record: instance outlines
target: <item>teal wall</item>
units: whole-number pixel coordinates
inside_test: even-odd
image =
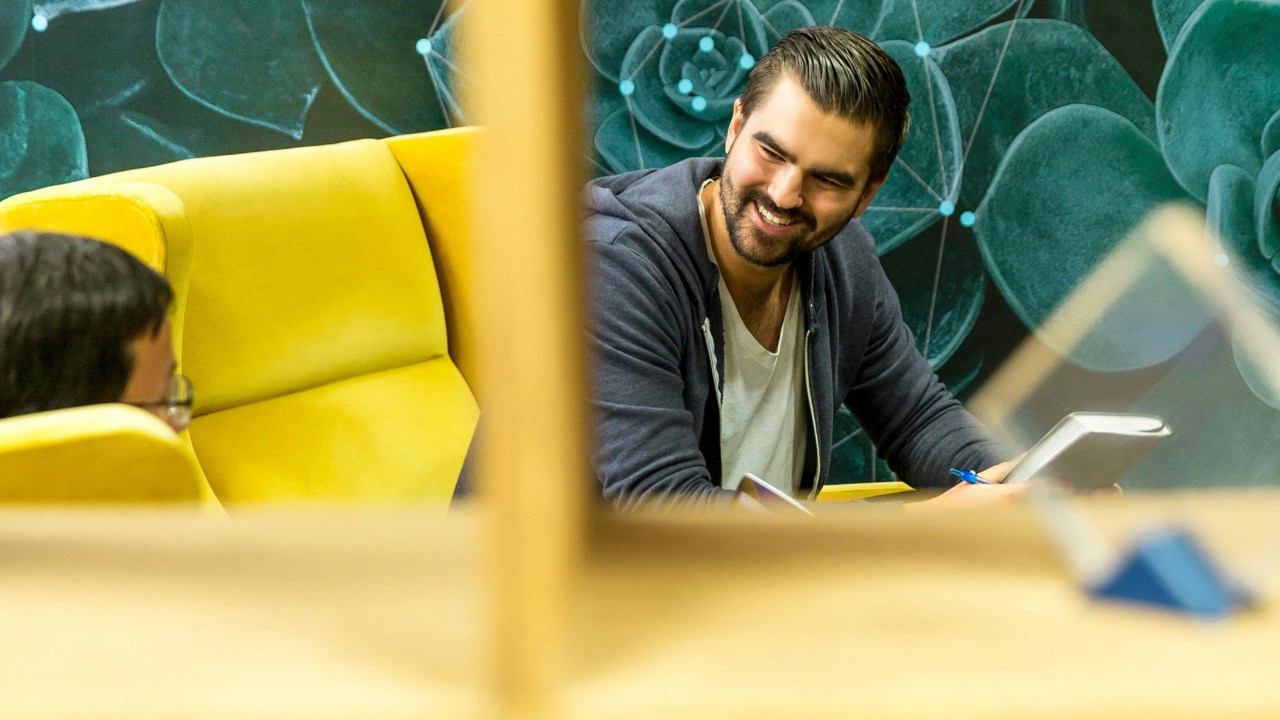
[[[437,0],[51,0],[3,0],[0,4],[0,197],[58,182],[190,157],[296,146],[435,129],[463,122],[453,96],[451,75],[454,23]]]
[[[597,175],[662,165],[687,156],[719,153],[733,100],[744,87],[746,70],[780,35],[797,26],[829,22],[872,36],[901,63],[914,96],[912,133],[884,188],[866,217],[922,350],[946,381],[962,395],[976,387],[1148,210],[1167,200],[1183,200],[1205,210],[1239,285],[1272,312],[1280,315],[1280,81],[1280,3],[1275,0],[1039,0],[583,0],[582,46],[593,70],[588,157]],[[4,0],[0,5],[0,197],[49,184],[182,158],[428,130],[466,122],[453,97],[460,78],[453,52],[455,12],[433,0],[146,0]],[[1065,352],[1083,386],[1102,376],[1149,385],[1187,357],[1204,325],[1173,317],[1141,330]],[[1231,355],[1214,358],[1231,376],[1204,401],[1273,440],[1280,435],[1280,402],[1258,382],[1258,367]],[[840,416],[835,474],[843,480],[885,476],[851,416]],[[1090,409],[1105,409],[1109,398],[1098,396]]]
[[[1201,207],[1224,242],[1218,262],[1230,264],[1240,285],[1272,312],[1280,312],[1280,197],[1280,2],[1269,0],[1148,1],[876,0],[656,0],[624,3],[584,0],[597,11],[584,32],[584,48],[596,72],[593,108],[595,168],[600,173],[658,166],[686,156],[719,154],[734,98],[744,89],[746,68],[791,28],[815,23],[840,25],[873,37],[903,66],[913,97],[913,128],[902,155],[865,218],[921,348],[940,374],[961,396],[980,385],[1030,330],[1036,332],[1062,300],[1149,210],[1171,199]],[[1232,357],[1230,335],[1206,342],[1204,313],[1175,312],[1158,297],[1136,298],[1143,309],[1080,348],[1063,348],[1073,394],[1033,425],[1056,422],[1058,409],[1132,410],[1154,397],[1190,363],[1223,368],[1212,383],[1196,382],[1207,396],[1157,404],[1163,413],[1212,415],[1235,438],[1256,437],[1273,447],[1280,436],[1276,400],[1243,357]],[[1143,483],[1167,486],[1277,477],[1274,450],[1263,467],[1219,464],[1197,474],[1176,452]],[[851,415],[840,415],[834,474],[845,481],[886,477]],[[1185,438],[1198,418],[1177,418],[1183,429]],[[1147,398],[1115,387],[1150,389]]]

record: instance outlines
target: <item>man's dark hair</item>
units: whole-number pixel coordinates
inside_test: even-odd
[[[744,117],[748,116],[768,95],[783,76],[794,78],[819,108],[854,122],[872,124],[877,130],[877,142],[870,169],[872,181],[885,179],[906,137],[910,122],[909,110],[910,96],[902,71],[896,62],[876,44],[858,33],[834,27],[814,26],[794,30],[781,39],[752,69],[741,102]]]
[[[20,231],[0,236],[0,417],[120,400],[134,363],[131,342],[145,333],[157,334],[163,326],[172,291],[165,278],[119,247],[79,236],[32,231]]]

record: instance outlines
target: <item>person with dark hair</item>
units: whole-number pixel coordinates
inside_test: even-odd
[[[965,504],[1003,499],[1017,490],[997,484],[1009,467],[983,429],[947,391],[916,348],[868,232],[858,219],[884,182],[908,131],[910,94],[899,66],[873,42],[849,30],[809,26],[786,35],[754,66],[727,128],[725,159],[693,158],[659,170],[643,170],[595,180],[586,187],[586,236],[592,255],[596,468],[605,498],[620,509],[645,504],[712,504],[727,499],[748,472],[800,499],[815,497],[830,472],[835,411],[845,402],[894,472],[915,486],[950,486],[949,468],[980,470],[990,485],[961,483],[933,502]]]
[[[192,396],[190,383],[176,371],[167,311],[173,293],[165,278],[119,247],[84,237],[36,231],[20,231],[0,236],[0,418],[91,404],[120,402],[148,409],[179,432],[189,423]]]

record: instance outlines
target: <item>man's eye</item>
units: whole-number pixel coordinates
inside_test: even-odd
[[[816,176],[815,179],[824,186],[835,189],[841,189],[845,187],[844,183],[841,182],[829,177],[821,176]]]
[[[765,146],[761,146],[761,152],[766,158],[772,161],[780,161],[783,159],[781,155],[775,151]]]

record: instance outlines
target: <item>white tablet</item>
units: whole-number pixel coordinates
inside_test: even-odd
[[[750,473],[746,473],[742,479],[736,492],[736,499],[739,503],[753,508],[776,513],[796,512],[811,516],[814,515],[799,502],[780,490]]]

